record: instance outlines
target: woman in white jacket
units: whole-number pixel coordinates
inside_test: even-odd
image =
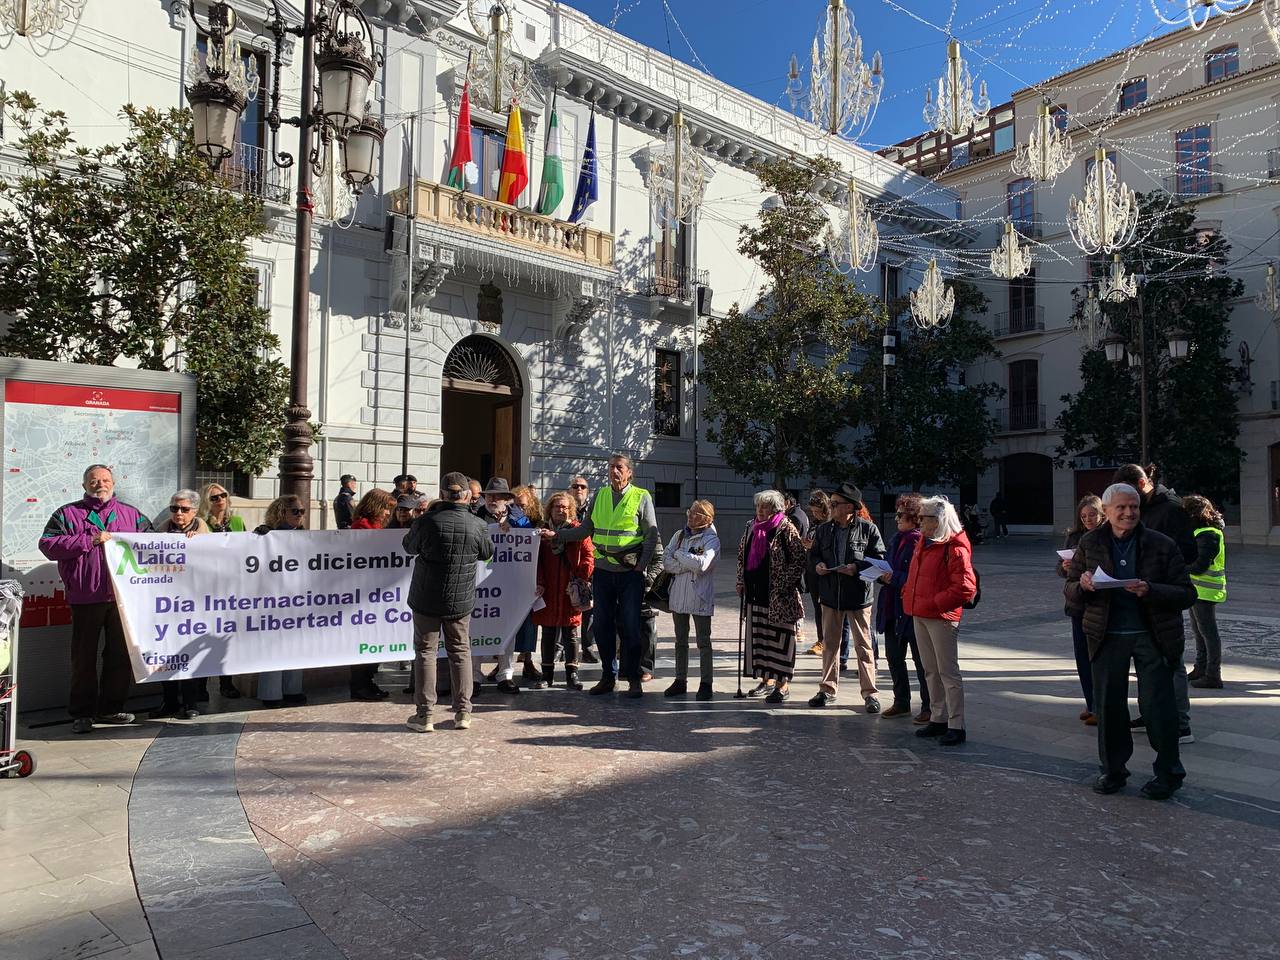
[[[711,621],[714,610],[714,569],[721,547],[714,523],[714,507],[708,500],[695,500],[687,513],[687,525],[672,537],[663,555],[663,568],[672,575],[669,596],[669,607],[673,617],[675,637],[676,678],[664,695],[670,697],[687,694],[690,616],[694,624],[700,663],[700,681],[696,699],[702,701],[712,700],[713,656],[711,642]]]

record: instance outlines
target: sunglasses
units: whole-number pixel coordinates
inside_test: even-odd
[[[209,498],[211,502],[219,502],[227,499],[229,494],[223,493],[219,494],[210,494]]]
[[[587,484],[572,484],[570,489],[587,489]]]
[[[194,508],[190,506],[170,506],[170,513],[188,513],[193,512]]]
[[[288,513],[292,516],[301,516],[305,515],[306,510],[297,508],[291,508]]]

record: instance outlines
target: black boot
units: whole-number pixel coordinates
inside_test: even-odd
[[[687,681],[683,679],[676,679],[664,692],[664,697],[673,697],[687,694]]]
[[[583,690],[583,684],[578,680],[577,673],[577,668],[573,667],[566,667],[565,674],[566,672],[565,684],[566,688],[572,690],[579,691]]]

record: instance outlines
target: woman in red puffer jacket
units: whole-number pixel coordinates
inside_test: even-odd
[[[578,632],[582,621],[582,610],[574,607],[567,592],[571,579],[580,579],[590,583],[594,566],[594,548],[590,538],[574,543],[566,543],[556,538],[541,540],[537,572],[538,594],[547,605],[531,613],[533,624],[542,628],[541,656],[543,677],[547,686],[552,686],[557,649],[563,646],[565,669],[565,687],[574,690],[584,689],[577,677],[579,646]],[[545,525],[554,531],[579,526],[576,516],[576,504],[571,494],[562,492],[554,494],[547,500]]]
[[[965,741],[962,677],[958,666],[958,633],[963,607],[977,595],[977,582],[971,560],[972,548],[955,509],[945,497],[932,497],[922,500],[920,515],[922,538],[912,557],[902,595],[903,611],[912,617],[921,659],[925,669],[931,707],[931,721],[916,732],[919,737],[940,737],[940,745],[955,746]]]

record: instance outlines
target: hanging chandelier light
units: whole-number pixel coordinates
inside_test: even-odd
[[[946,286],[935,260],[931,259],[925,272],[920,286],[910,292],[910,309],[914,321],[921,329],[932,329],[946,326],[953,314],[955,303],[954,290]]]
[[[841,228],[838,232],[833,224],[829,224],[825,236],[827,251],[836,266],[846,263],[854,270],[866,272],[874,269],[879,249],[878,230],[868,207],[861,197],[855,180],[851,178],[848,185],[846,207]]]
[[[78,20],[87,0],[0,0],[0,37],[11,33],[24,37],[38,37],[57,32],[68,20]]]
[[[1007,219],[1004,224],[1004,233],[1000,244],[992,251],[990,259],[990,270],[993,275],[1000,279],[1011,280],[1025,276],[1029,273],[1033,263],[1033,257],[1029,246],[1021,245],[1018,240],[1018,236],[1011,221]]]
[[[1137,277],[1126,272],[1119,253],[1114,253],[1113,259],[1108,278],[1100,283],[1101,293],[1101,299],[1113,303],[1120,303],[1132,298],[1137,294]]]
[[[1138,220],[1138,208],[1135,192],[1119,179],[1114,165],[1107,156],[1104,148],[1100,144],[1095,153],[1094,163],[1085,188],[1083,200],[1077,200],[1074,195],[1070,198],[1067,224],[1073,240],[1084,253],[1091,255],[1101,252],[1112,253],[1124,247],[1134,236]]]
[[[527,67],[515,51],[513,17],[508,4],[486,0],[468,0],[467,11],[473,29],[483,42],[484,46],[478,59],[471,67],[473,83],[470,94],[494,112],[502,114],[528,81]]]
[[[1039,107],[1036,124],[1031,132],[1027,144],[1018,146],[1010,167],[1016,175],[1042,182],[1052,182],[1060,174],[1070,167],[1075,157],[1070,136],[1057,125],[1052,115],[1050,102],[1046,96]]]
[[[1151,0],[1152,7],[1161,23],[1171,26],[1191,26],[1193,30],[1200,30],[1212,15],[1228,17],[1246,12],[1252,4],[1252,0]]]
[[[1269,314],[1275,319],[1280,320],[1280,286],[1278,286],[1277,269],[1275,263],[1268,263],[1266,270],[1263,287],[1256,299],[1257,305],[1265,312]]]
[[[1073,325],[1081,339],[1082,347],[1085,351],[1096,349],[1108,335],[1108,326],[1095,289],[1091,284],[1088,289],[1086,297],[1079,314],[1073,320]]]
[[[672,227],[678,222],[692,222],[696,210],[701,204],[705,188],[705,180],[700,159],[694,149],[689,128],[685,123],[682,110],[677,109],[667,130],[666,142],[662,150],[653,158],[650,174],[651,195],[656,222],[665,228]]]
[[[980,82],[978,96],[975,101],[973,94],[973,82],[967,65],[961,57],[959,41],[951,38],[948,43],[948,61],[947,72],[938,79],[937,101],[934,101],[932,89],[927,89],[923,118],[932,130],[956,138],[965,136],[979,122],[985,119],[990,108],[985,81]]]
[[[874,119],[883,88],[882,60],[879,51],[874,53],[869,67],[862,59],[863,51],[862,39],[854,27],[853,19],[843,0],[829,0],[828,10],[812,43],[809,86],[807,93],[803,90],[797,58],[793,55],[789,66],[787,91],[793,112],[799,112],[807,103],[807,113],[811,121],[831,134],[859,138]]]
[[[346,178],[347,170],[343,155],[344,151],[336,151],[333,143],[325,145],[326,155],[324,170],[314,181],[313,200],[316,218],[332,221],[344,220],[354,208],[356,199],[356,191]]]

